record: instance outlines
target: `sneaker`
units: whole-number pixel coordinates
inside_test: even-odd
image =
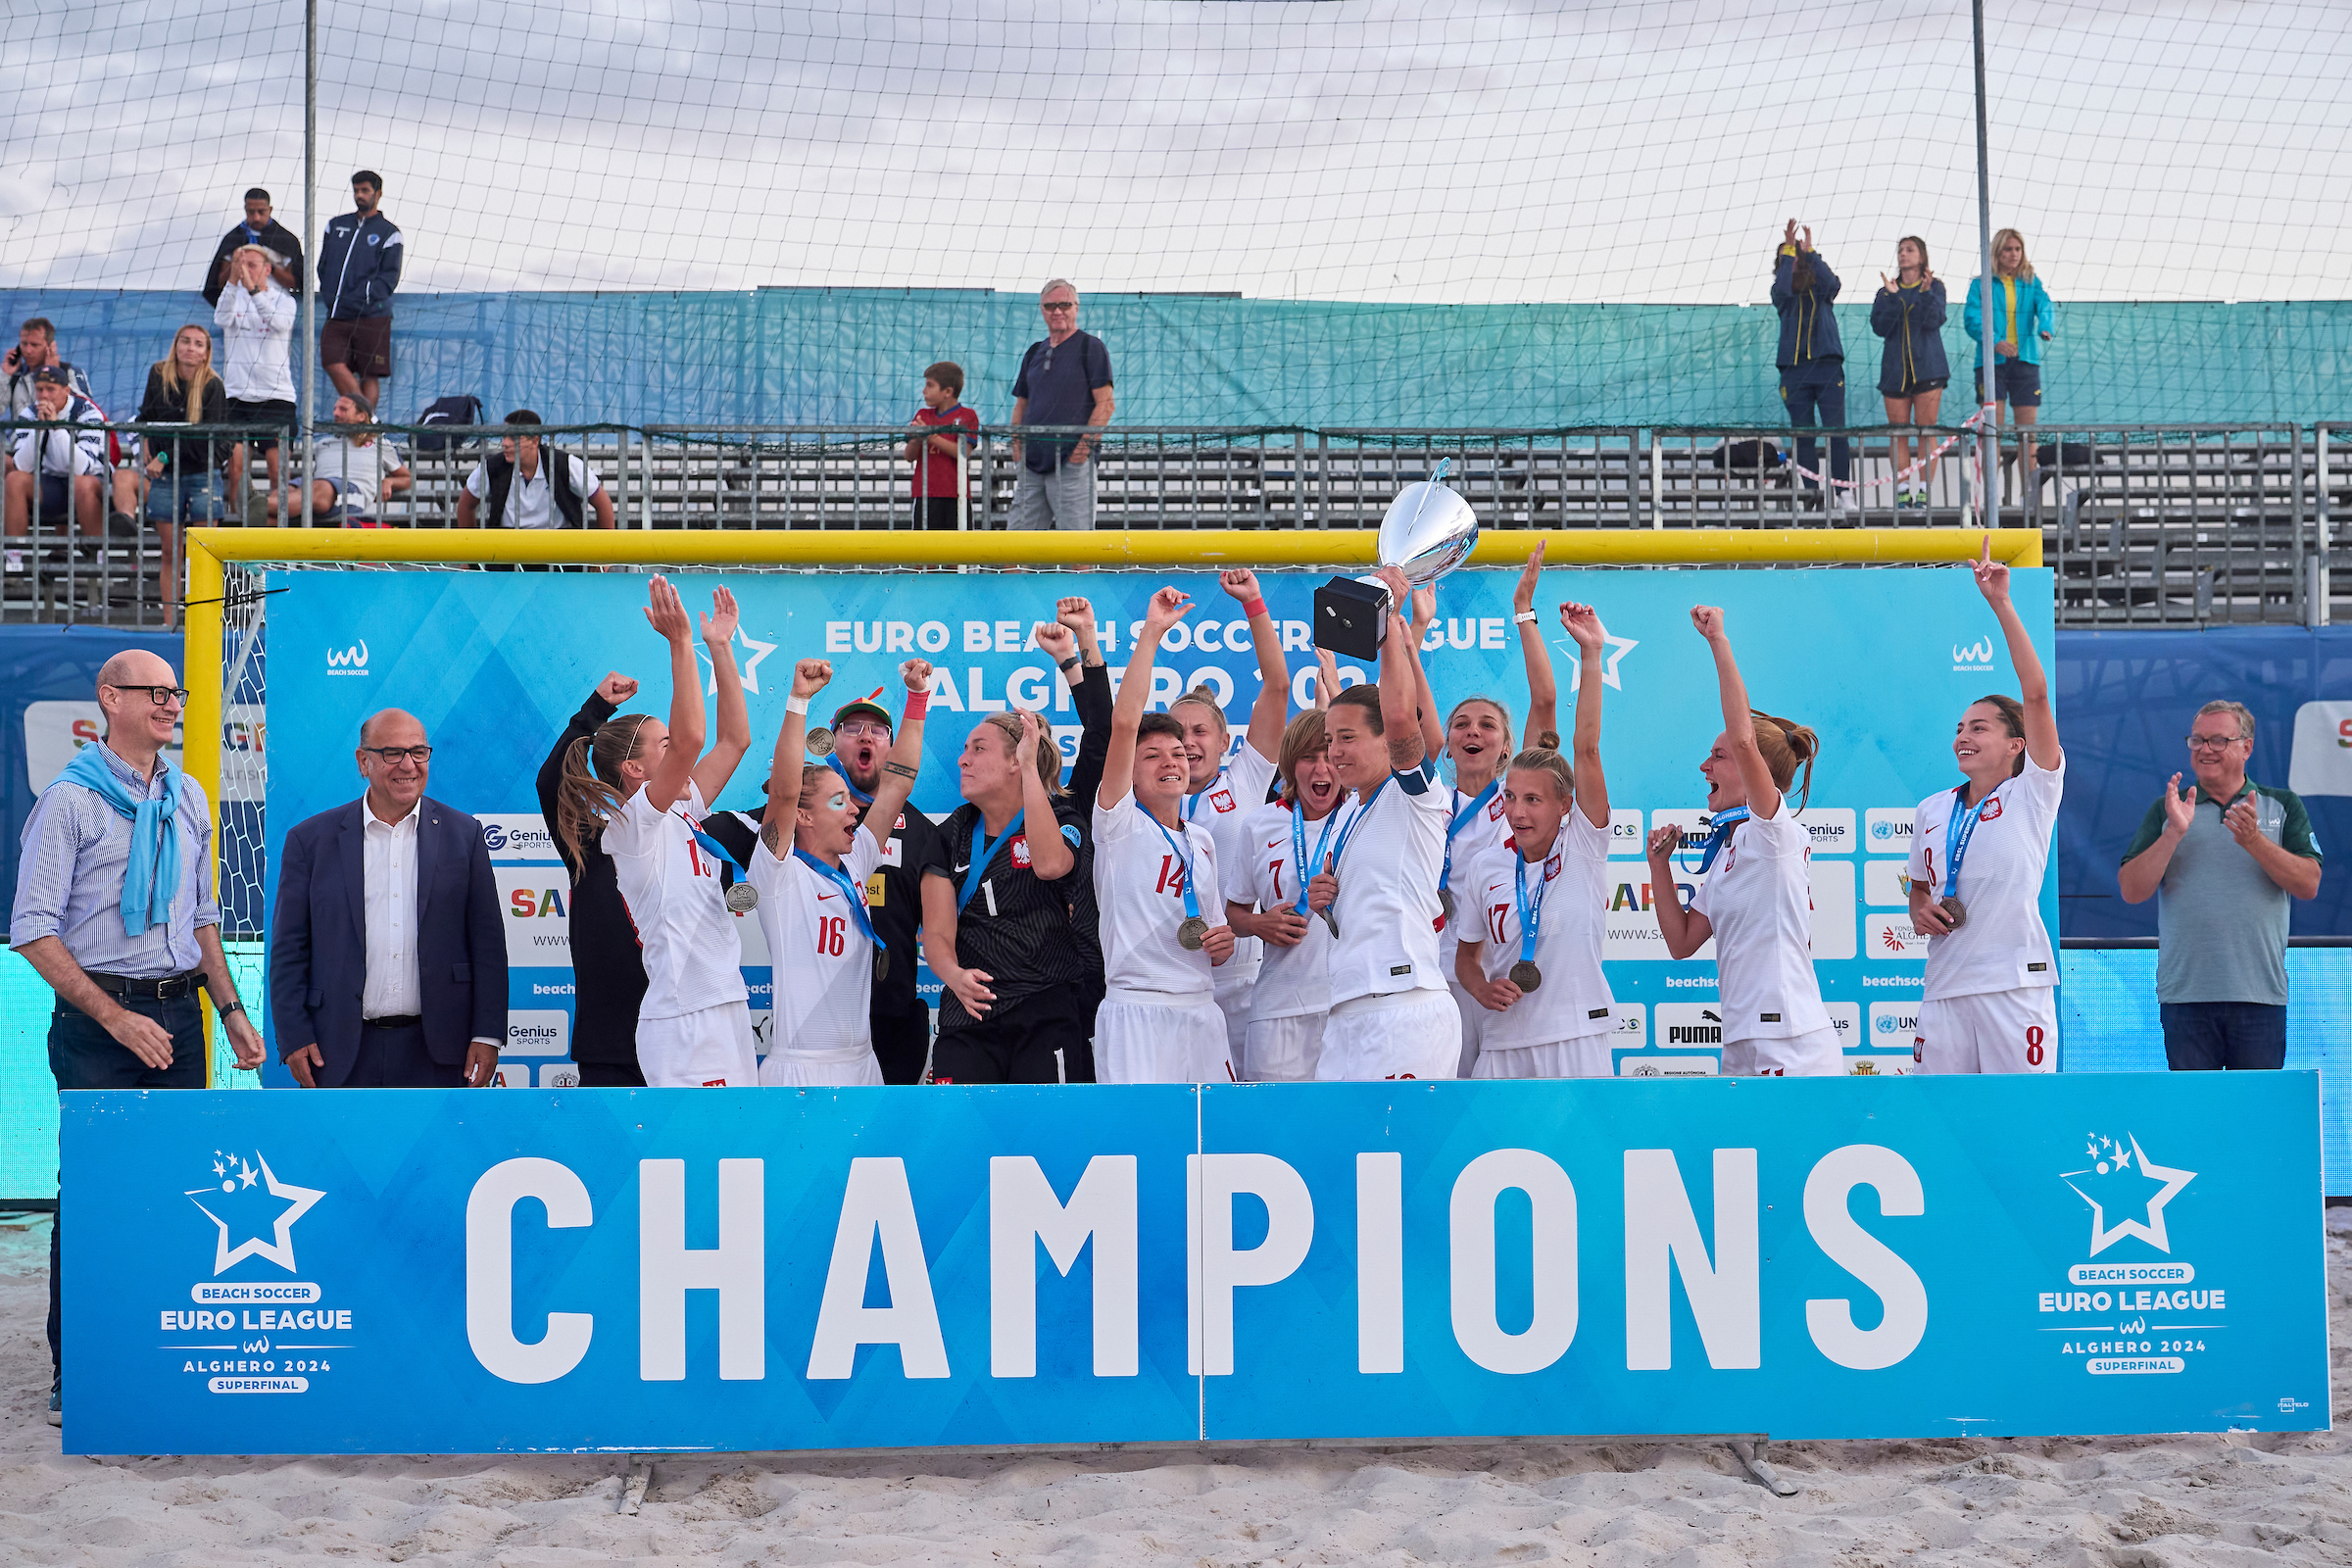
[[[62,1382],[53,1378],[53,1386],[46,1414],[47,1424],[62,1428]]]
[[[1857,522],[1860,518],[1862,510],[1859,500],[1853,492],[1841,492],[1838,497],[1835,504],[1835,514],[1841,522]]]

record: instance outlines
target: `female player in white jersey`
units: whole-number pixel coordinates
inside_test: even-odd
[[[1560,616],[1580,652],[1580,668],[1571,763],[1548,735],[1509,761],[1502,797],[1513,837],[1509,855],[1483,857],[1471,866],[1459,906],[1466,918],[1457,960],[1458,981],[1488,1012],[1473,1075],[1480,1078],[1611,1077],[1614,1004],[1602,967],[1610,815],[1599,749],[1606,632],[1592,606],[1567,603]]]
[[[1557,744],[1556,683],[1534,605],[1545,546],[1540,539],[1514,589],[1514,612],[1529,688],[1529,715],[1521,743],[1514,749],[1509,707],[1492,696],[1471,696],[1457,702],[1446,716],[1446,752],[1452,773],[1445,856],[1441,865],[1440,902],[1446,917],[1440,935],[1440,964],[1459,1012],[1461,1045],[1458,1076],[1471,1077],[1490,1012],[1460,982],[1456,973],[1458,943],[1478,933],[1481,915],[1470,866],[1506,856],[1513,837],[1501,797],[1502,766],[1516,750]]]
[[[1205,829],[1215,843],[1220,865],[1237,866],[1248,850],[1247,818],[1266,802],[1276,773],[1274,759],[1288,711],[1289,680],[1278,624],[1270,617],[1255,574],[1245,567],[1221,572],[1220,589],[1242,605],[1261,679],[1242,747],[1227,760],[1233,746],[1224,710],[1212,688],[1199,687],[1169,704],[1168,712],[1181,725],[1189,773],[1182,810],[1186,821]],[[1250,993],[1261,958],[1257,942],[1238,941],[1233,956],[1217,967],[1214,991],[1226,1023],[1229,1058],[1238,1068],[1250,1010]],[[1195,625],[1196,646],[1207,650],[1219,628],[1205,620]],[[1233,649],[1232,624],[1226,623],[1215,645]]]
[[[1298,715],[1285,730],[1278,760],[1283,799],[1260,808],[1250,818],[1251,854],[1241,864],[1224,867],[1230,925],[1265,944],[1261,967],[1250,997],[1251,1012],[1239,1073],[1245,1081],[1300,1081],[1314,1078],[1330,998],[1328,961],[1331,938],[1327,924],[1307,911],[1307,882],[1312,869],[1331,849],[1346,798],[1329,759],[1326,713],[1316,709]]]
[[[829,661],[802,660],[798,663],[771,763],[767,809],[748,871],[760,895],[759,913],[775,972],[774,1036],[760,1070],[760,1083],[773,1087],[882,1085],[884,1080],[873,1047],[870,1009],[873,984],[890,956],[867,911],[868,880],[884,861],[887,842],[917,777],[931,670],[926,661],[910,660],[900,668],[907,699],[870,798],[862,812],[851,796],[849,780],[826,761],[810,761],[806,751],[807,705],[833,677]]]
[[[1917,809],[1909,869],[1910,919],[1929,939],[1925,990],[1914,1048],[1914,1063],[1922,1073],[2054,1072],[2057,971],[2038,903],[2063,787],[2065,764],[2045,675],[2033,643],[2008,595],[2008,565],[1990,560],[1988,533],[1983,557],[1974,565],[1978,586],[2000,623],[2024,701],[1993,694],[1971,704],[1958,723],[1952,751],[1966,782],[1927,798]]]
[[[1443,861],[1448,796],[1437,783],[1437,756],[1443,735],[1420,668],[1418,640],[1407,617],[1411,592],[1400,570],[1385,566],[1379,574],[1392,595],[1376,687],[1357,685],[1336,695],[1326,714],[1330,760],[1342,786],[1355,793],[1309,886],[1309,907],[1333,930],[1329,961],[1332,1008],[1326,1020],[1316,1076],[1320,1080],[1453,1078],[1459,1069],[1459,1017],[1440,968],[1438,880]]]
[[[665,577],[652,578],[647,619],[669,644],[672,694],[669,724],[640,713],[619,716],[573,743],[565,757],[556,827],[575,852],[599,831],[640,944],[648,986],[637,1016],[638,1064],[649,1087],[750,1087],[757,1083],[757,1057],[741,966],[741,947],[721,874],[729,857],[700,826],[749,747],[750,732],[742,686],[731,647],[739,614],[732,594],[721,586],[700,627],[716,682],[717,735],[704,756],[704,695],[689,613]]]
[[[1716,942],[1724,1073],[1743,1076],[1833,1075],[1842,1072],[1842,1054],[1821,997],[1810,954],[1809,834],[1785,798],[1802,763],[1804,778],[1795,810],[1803,808],[1820,744],[1812,729],[1750,709],[1719,608],[1695,607],[1690,618],[1713,652],[1725,726],[1701,765],[1711,822],[1697,870],[1703,881],[1688,911],[1670,895],[1654,903],[1669,956],[1688,958],[1713,935]],[[1668,858],[1683,839],[1680,828],[1666,825],[1648,836],[1647,855],[1652,886],[1670,891],[1677,882]]]
[[[1147,714],[1154,658],[1163,635],[1195,607],[1171,586],[1153,594],[1114,704],[1109,747],[1092,812],[1093,873],[1106,986],[1095,1027],[1096,1071],[1101,1083],[1186,1083],[1233,1081],[1224,1019],[1213,996],[1213,968],[1232,959],[1235,943],[1220,895],[1217,847],[1206,825],[1186,819],[1190,766],[1185,727],[1171,714]]]

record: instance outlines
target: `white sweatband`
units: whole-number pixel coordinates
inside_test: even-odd
[[[1539,618],[1536,612],[1531,610],[1516,612],[1513,618],[1515,623],[1522,624],[1535,623]]]
[[[807,698],[795,694],[787,700],[786,711],[791,714],[806,715],[808,710],[808,703]]]

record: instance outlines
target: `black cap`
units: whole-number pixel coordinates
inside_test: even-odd
[[[62,367],[46,366],[38,368],[33,372],[32,379],[35,384],[50,384],[71,388],[72,380],[68,370]]]

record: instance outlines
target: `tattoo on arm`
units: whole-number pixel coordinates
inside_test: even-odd
[[[760,832],[761,842],[775,858],[782,859],[784,852],[784,843],[779,815],[771,814],[763,819]]]
[[[895,776],[910,779],[918,778],[918,769],[894,760],[885,760],[884,769]]]

